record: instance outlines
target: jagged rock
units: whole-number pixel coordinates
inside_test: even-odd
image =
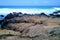
[[[48,17],[46,18],[50,17],[44,13],[39,14],[40,16],[41,17]]]
[[[49,40],[49,38],[45,32],[45,30],[42,25],[36,24],[38,25],[32,26],[30,27],[25,29],[22,34],[23,37],[31,37],[32,39],[33,40]]]
[[[34,23],[14,23],[16,24],[11,23],[9,24],[4,28],[12,30],[17,31],[23,32],[25,29],[34,25]]]
[[[4,15],[0,15],[2,17],[4,17]]]
[[[22,34],[24,37],[24,35],[27,36],[33,37],[41,35],[42,35],[46,34],[44,33],[44,29],[43,26],[39,25],[34,25],[36,26],[32,26],[30,27],[25,29]]]
[[[0,25],[4,19],[4,15],[0,15]]]
[[[14,15],[12,13],[8,14],[5,18],[5,19],[9,19],[14,18]]]

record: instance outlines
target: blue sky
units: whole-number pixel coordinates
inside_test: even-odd
[[[0,0],[0,6],[60,6],[60,0]]]

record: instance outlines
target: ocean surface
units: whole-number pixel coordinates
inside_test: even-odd
[[[30,14],[39,14],[43,12],[48,15],[49,14],[50,14],[57,10],[60,10],[60,6],[0,6],[0,15],[6,15],[13,12],[20,12]],[[1,17],[0,19],[2,19]]]
[[[60,10],[60,7],[58,6],[0,6],[0,14],[1,14],[5,15],[13,12],[19,12],[31,14],[38,14],[42,12],[46,13],[44,14],[49,14],[53,12],[53,11]]]

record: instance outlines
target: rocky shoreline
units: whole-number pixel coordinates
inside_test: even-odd
[[[60,36],[57,35],[60,35],[60,13],[59,15],[60,11],[56,11],[58,12],[53,12],[53,14],[46,15],[45,13],[37,14],[25,14],[27,13],[24,14],[20,12],[16,13],[16,12],[11,13],[4,17],[2,14],[1,16],[5,18],[1,20],[0,21],[1,27],[0,25],[1,29],[0,32],[0,36],[1,40],[50,40],[54,40],[56,36],[56,40],[57,40],[58,37],[58,40]],[[5,38],[6,39],[4,39],[4,38]]]

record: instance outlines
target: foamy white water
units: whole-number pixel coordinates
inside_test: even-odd
[[[44,9],[34,9],[36,8],[30,9],[32,8],[28,9],[23,9],[19,8],[21,9],[17,9],[7,8],[0,8],[0,14],[6,14],[4,15],[14,12],[20,12],[30,14],[37,14],[38,12],[38,14],[42,12],[46,13],[44,14],[49,14],[57,10],[60,10],[60,8],[56,8]]]

